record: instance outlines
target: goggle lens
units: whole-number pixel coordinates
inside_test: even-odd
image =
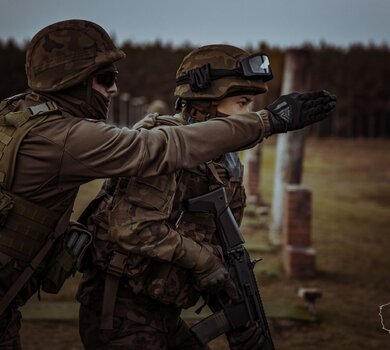
[[[255,54],[246,58],[241,61],[241,65],[243,72],[244,77],[256,77],[260,76],[264,77],[264,81],[272,79],[272,73],[268,56],[264,54]]]
[[[264,55],[260,55],[262,56],[256,56],[249,59],[249,64],[251,68],[254,73],[263,74],[269,74],[270,72],[270,65],[268,57]]]

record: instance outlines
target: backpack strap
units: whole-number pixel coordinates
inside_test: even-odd
[[[23,98],[27,95],[29,94],[29,92],[25,92],[3,99],[0,103],[0,112],[1,112],[7,107],[17,101]]]
[[[52,118],[61,118],[62,116],[60,109],[54,102],[50,101],[34,106],[32,106],[24,110],[15,112],[10,112],[0,117],[0,158],[2,161],[0,164],[0,188],[11,189],[18,150],[23,139],[32,128]],[[9,146],[11,151],[7,151]]]

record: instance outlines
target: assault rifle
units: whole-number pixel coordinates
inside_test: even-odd
[[[254,266],[257,261],[252,262],[247,251],[243,245],[244,239],[230,208],[228,206],[225,189],[221,187],[204,195],[192,198],[187,201],[187,207],[190,212],[208,212],[214,214],[217,228],[217,238],[222,248],[224,260],[231,277],[235,284],[239,293],[239,301],[233,303],[225,292],[221,292],[216,295],[206,295],[207,303],[214,313],[191,327],[191,331],[200,344],[204,345],[224,333],[252,326],[257,325],[261,328],[265,339],[263,346],[263,350],[275,350],[263,307],[253,270]]]

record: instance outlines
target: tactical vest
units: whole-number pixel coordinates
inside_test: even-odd
[[[54,102],[49,102],[30,107],[25,110],[12,112],[12,103],[15,99],[2,101],[0,108],[0,186],[1,190],[0,207],[1,226],[0,233],[0,252],[4,253],[12,257],[28,262],[32,259],[45,242],[50,232],[52,232],[60,216],[59,214],[26,200],[11,193],[17,154],[21,143],[30,130],[38,125],[55,119],[62,118],[61,112]]]
[[[115,222],[138,221],[147,221],[142,212],[137,213],[137,207],[129,213],[129,206],[138,203],[145,207],[154,209],[157,216],[148,219],[158,221],[158,214],[170,209],[170,215],[167,221],[171,227],[181,234],[203,244],[215,245],[214,234],[216,229],[213,215],[208,213],[190,213],[185,210],[184,203],[186,199],[203,194],[223,185],[227,191],[228,200],[236,219],[240,223],[242,218],[245,196],[242,184],[243,168],[236,153],[229,153],[217,160],[192,169],[183,170],[176,173],[176,179],[174,187],[168,182],[172,175],[163,175],[146,178],[123,178],[107,181],[100,195],[101,199],[93,211],[88,213],[89,217],[88,229],[94,232],[93,248],[90,252],[90,258],[93,266],[97,266],[107,273],[103,304],[102,329],[108,329],[112,320],[104,319],[114,308],[112,301],[117,297],[112,275],[118,278],[123,275],[125,283],[135,295],[143,294],[165,304],[186,308],[193,306],[200,297],[200,293],[194,287],[195,283],[190,271],[171,264],[155,260],[139,255],[126,253],[116,246],[110,238],[110,230],[114,229]],[[153,114],[148,116],[133,127],[150,129],[161,125],[185,125],[184,120],[177,116],[160,116]],[[174,195],[172,208],[167,208],[166,200]]]
[[[17,155],[22,142],[31,129],[41,124],[55,120],[63,117],[61,111],[55,103],[51,101],[30,107],[20,111],[15,111],[17,102],[24,95],[20,95],[0,102],[0,243],[0,252],[1,256],[22,261],[26,267],[21,273],[17,271],[11,272],[19,274],[15,281],[1,298],[0,303],[0,314],[2,314],[26,283],[41,266],[44,259],[53,253],[45,263],[45,272],[44,279],[39,282],[43,289],[48,292],[57,292],[65,280],[74,269],[75,258],[63,248],[63,242],[59,241],[59,237],[64,237],[65,230],[68,234],[73,231],[67,230],[73,202],[62,215],[38,205],[16,195],[11,192]]]

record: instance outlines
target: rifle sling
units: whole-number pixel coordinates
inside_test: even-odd
[[[110,333],[113,329],[113,319],[116,297],[120,280],[123,274],[127,259],[129,255],[116,251],[114,251],[109,263],[106,274],[103,297],[102,313],[101,318],[100,329],[103,340],[108,336],[109,338]]]

